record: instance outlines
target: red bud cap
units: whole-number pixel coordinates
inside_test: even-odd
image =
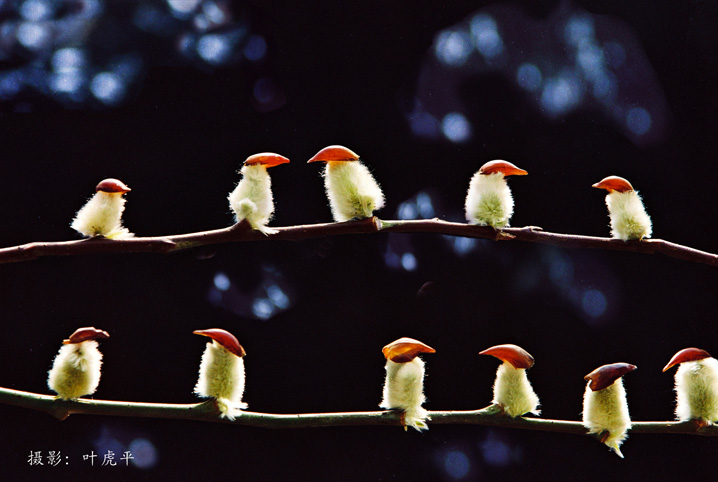
[[[102,339],[106,339],[110,337],[106,331],[100,330],[93,327],[84,327],[78,329],[70,335],[68,339],[63,340],[63,344],[74,344],[89,340]]]
[[[691,361],[695,361],[707,358],[711,356],[707,351],[697,348],[692,347],[681,350],[674,355],[662,371],[665,372],[675,365],[682,363]]]
[[[501,360],[501,361],[510,363],[515,369],[526,369],[531,368],[534,364],[534,359],[527,351],[516,345],[508,344],[494,346],[479,353],[481,355],[491,355]]]
[[[197,330],[193,331],[194,334],[206,336],[212,339],[230,352],[239,357],[244,357],[246,353],[242,346],[239,343],[236,337],[227,331],[222,329],[216,329]]]
[[[267,168],[290,162],[291,161],[287,158],[278,154],[269,152],[264,152],[249,156],[244,163],[246,165],[263,165]]]
[[[584,380],[590,381],[589,386],[592,391],[598,391],[608,387],[621,377],[630,372],[637,369],[635,365],[624,363],[615,363],[601,366],[584,377]]]
[[[422,353],[435,353],[435,350],[429,346],[417,340],[411,338],[403,337],[383,347],[382,352],[387,360],[390,360],[396,363],[404,363],[412,361],[417,356]]]
[[[626,192],[634,190],[630,182],[625,179],[621,177],[615,176],[610,176],[605,178],[599,182],[592,185],[592,187],[607,190],[609,193],[614,191],[621,192]]]
[[[336,145],[332,145],[321,150],[310,159],[307,163],[318,162],[328,162],[355,161],[359,159],[359,155],[344,146]]]
[[[519,168],[515,165],[507,161],[501,160],[494,160],[484,164],[479,171],[480,174],[489,175],[495,173],[501,173],[505,176],[516,175],[528,175],[527,171]]]
[[[116,179],[109,178],[100,182],[96,187],[96,192],[117,193],[125,193],[130,191],[131,189],[122,182]]]

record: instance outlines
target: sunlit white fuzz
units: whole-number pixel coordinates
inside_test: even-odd
[[[385,367],[386,375],[383,391],[383,399],[379,407],[387,409],[402,410],[402,423],[405,429],[410,426],[419,431],[429,428],[425,421],[429,420],[428,413],[422,406],[425,400],[423,389],[423,381],[425,373],[424,362],[417,356],[421,353],[435,353],[434,349],[416,340],[409,338],[401,338],[383,347],[382,351],[387,360]]]
[[[636,369],[636,366],[625,363],[616,363],[602,366],[587,375],[583,379],[588,380],[583,401],[583,424],[588,429],[590,434],[600,434],[602,442],[614,451],[619,457],[624,458],[619,448],[627,436],[627,431],[631,428],[631,423],[625,391],[621,377],[627,373]]]
[[[514,201],[505,177],[512,175],[526,175],[527,171],[521,169],[509,162],[500,160],[494,160],[483,165],[473,176],[471,180],[465,203],[465,212],[467,221],[472,224],[476,224],[484,226],[488,225],[497,228],[508,226],[514,210]]]
[[[718,421],[718,361],[704,350],[696,348],[687,348],[676,353],[663,370],[665,372],[673,366],[679,364],[675,377],[676,405],[675,411],[677,419],[681,421],[698,420],[701,425],[707,425]]]
[[[212,338],[212,342],[208,343],[202,356],[198,380],[194,390],[195,394],[204,397],[211,397],[215,399],[221,416],[232,420],[240,414],[240,410],[247,408],[247,404],[242,402],[245,383],[245,373],[243,359],[246,353],[235,337],[230,333],[221,329],[194,330],[194,333]]]
[[[87,237],[100,236],[112,239],[128,238],[133,236],[128,229],[122,226],[122,214],[124,210],[126,201],[123,195],[131,189],[119,180],[110,178],[102,181],[96,186],[96,192],[78,212],[71,224],[72,228]]]
[[[493,398],[492,403],[501,407],[504,413],[512,417],[518,417],[527,413],[540,414],[538,397],[534,391],[527,377],[526,370],[534,365],[534,359],[530,354],[516,345],[507,344],[494,346],[479,353],[483,355],[491,355],[504,362],[499,366],[493,388]]]
[[[354,219],[362,219],[372,217],[374,212],[384,206],[385,200],[382,190],[367,167],[361,163],[357,154],[343,146],[334,145],[322,149],[307,162],[325,162],[326,164],[323,174],[325,182],[325,187],[333,218],[337,223]]]
[[[637,240],[650,237],[652,232],[652,222],[638,193],[626,179],[616,176],[610,176],[591,186],[600,189],[605,189],[608,193],[605,200],[609,213],[612,237],[623,240]]]
[[[101,375],[102,355],[98,348],[97,339],[105,339],[110,337],[107,332],[90,327],[77,329],[68,339],[63,341],[63,345],[54,359],[53,365],[48,374],[48,387],[57,393],[59,399],[75,399],[85,395],[92,395],[98,387]]]
[[[246,220],[252,228],[261,232],[266,235],[273,234],[277,231],[266,226],[274,214],[274,207],[270,176],[267,169],[274,166],[290,162],[287,158],[277,154],[267,152],[250,156],[245,160],[244,165],[240,171],[242,178],[235,188],[228,196],[230,206],[235,215],[236,223]]]

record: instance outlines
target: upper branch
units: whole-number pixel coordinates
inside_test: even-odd
[[[167,253],[202,246],[249,241],[276,240],[299,240],[333,235],[364,234],[381,232],[404,233],[434,233],[455,236],[489,239],[496,241],[520,241],[553,245],[562,247],[616,250],[650,254],[657,253],[687,261],[718,266],[718,255],[658,239],[650,239],[638,241],[623,241],[618,239],[547,232],[535,227],[507,228],[496,230],[490,227],[444,221],[439,219],[415,220],[384,220],[374,217],[368,219],[338,223],[327,223],[278,227],[276,233],[267,236],[253,229],[245,222],[226,228],[202,232],[154,237],[140,237],[112,240],[98,237],[81,240],[58,242],[36,242],[12,247],[0,248],[0,264],[30,260],[45,256],[63,256],[102,253],[141,252]]]
[[[243,411],[233,420],[222,418],[214,400],[192,404],[147,403],[82,399],[72,400],[62,400],[52,396],[4,388],[0,388],[0,403],[41,411],[62,420],[73,414],[179,419],[225,423],[264,428],[296,428],[381,425],[386,426],[401,426],[401,414],[397,411],[347,412],[288,414],[275,414]],[[483,409],[467,411],[429,411],[431,424],[469,424],[584,435],[588,433],[581,422],[535,418],[511,418],[502,414],[494,405]],[[718,436],[718,425],[704,426],[691,421],[687,422],[662,421],[658,422],[633,422],[631,433],[675,433],[714,436]]]

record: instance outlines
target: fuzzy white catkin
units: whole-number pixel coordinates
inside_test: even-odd
[[[48,374],[48,387],[57,393],[59,398],[66,399],[74,399],[86,395],[91,395],[96,391],[101,377],[102,354],[99,350],[97,340],[87,340],[80,343],[65,344],[60,349],[54,360],[53,365]]]
[[[517,417],[529,413],[537,415],[541,412],[537,408],[539,404],[539,398],[535,393],[527,377],[526,369],[517,369],[507,362],[503,362],[499,367],[493,389],[494,396],[493,403],[501,406],[506,414],[512,417]]]
[[[718,361],[714,358],[707,358],[699,360],[680,363],[675,376],[675,387],[677,402],[675,411],[677,419],[682,421],[697,419],[712,422],[718,421]]]
[[[514,205],[514,200],[503,173],[498,172],[486,175],[476,171],[471,180],[465,203],[465,212],[467,221],[472,224],[487,225],[494,227],[504,227],[509,225],[509,221],[513,213]]]
[[[222,416],[233,420],[239,413],[239,409],[247,408],[247,404],[242,402],[245,383],[245,374],[243,358],[234,355],[214,340],[208,343],[202,356],[198,380],[194,390],[197,395],[204,397],[211,397],[216,399]]]
[[[327,162],[323,174],[325,181],[325,187],[334,221],[341,222],[372,217],[375,211],[383,207],[385,203],[385,199],[382,190],[366,166],[358,161],[334,161]]]
[[[271,188],[271,180],[266,166],[258,164],[256,165],[244,165],[240,171],[242,178],[235,188],[228,196],[230,206],[235,215],[235,221],[240,222],[246,218],[252,228],[264,233],[269,234],[276,231],[265,226],[271,220],[274,210],[273,196]]]
[[[645,209],[639,194],[635,191],[628,191],[624,192],[612,191],[606,197],[606,202],[609,213],[611,229],[611,233],[614,238],[625,240],[637,240],[650,237],[652,232],[652,225],[651,220]]]
[[[619,456],[623,458],[620,448],[621,443],[627,438],[627,431],[631,428],[631,423],[625,391],[622,378],[618,378],[613,384],[603,389],[596,391],[591,390],[587,383],[583,404],[583,424],[591,434],[597,434],[605,431],[609,433],[603,442]]]
[[[423,382],[425,372],[424,361],[417,357],[411,361],[404,363],[398,363],[388,360],[385,367],[386,375],[383,393],[383,399],[379,407],[387,409],[402,409],[405,413],[404,423],[420,431],[429,428],[424,421],[429,420],[428,413],[421,405],[424,403]]]
[[[93,196],[77,213],[71,225],[72,228],[85,236],[89,237],[99,235],[112,239],[119,239],[133,236],[128,229],[123,227],[121,218],[126,200],[121,193],[109,193],[98,190]]]

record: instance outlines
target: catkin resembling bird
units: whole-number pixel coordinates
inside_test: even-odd
[[[608,191],[605,201],[609,212],[611,231],[612,237],[626,241],[631,240],[637,240],[650,237],[652,232],[652,222],[638,193],[626,179],[616,176],[609,176],[591,186]]]
[[[282,164],[290,162],[288,158],[274,153],[266,152],[249,156],[245,161],[241,170],[242,178],[228,197],[230,206],[235,215],[235,222],[247,221],[252,228],[261,232],[266,235],[273,234],[278,231],[266,226],[274,214],[274,207],[270,176],[266,169]]]
[[[508,226],[514,209],[514,201],[505,177],[513,175],[528,175],[527,171],[521,169],[509,162],[502,160],[493,160],[485,164],[475,173],[471,179],[465,203],[465,210],[466,218],[469,223],[499,228]]]
[[[627,436],[627,431],[631,428],[631,423],[625,391],[622,380],[622,376],[636,369],[635,365],[624,363],[616,363],[601,366],[584,377],[588,381],[583,399],[583,424],[591,434],[600,434],[602,442],[614,451],[619,457],[624,458],[619,447]]]
[[[326,164],[323,174],[326,192],[333,217],[336,222],[341,222],[372,217],[374,212],[384,206],[385,200],[383,192],[367,167],[359,160],[359,156],[348,148],[337,145],[332,145],[321,150],[307,162],[325,162]]]
[[[423,381],[425,372],[423,360],[417,356],[423,353],[435,353],[434,349],[417,340],[403,337],[385,346],[382,351],[387,361],[385,366],[386,376],[383,391],[383,399],[379,407],[383,408],[402,411],[402,424],[406,430],[408,425],[420,431],[428,428],[425,420],[429,420],[428,413],[422,406],[425,400],[423,389]]]
[[[194,389],[194,393],[202,397],[210,397],[215,399],[221,416],[233,420],[240,414],[240,410],[248,407],[242,400],[245,384],[245,374],[243,357],[247,354],[234,335],[222,329],[216,329],[197,330],[192,333],[212,338],[212,342],[207,343],[201,362],[198,380]]]
[[[101,375],[102,355],[98,348],[98,339],[108,339],[110,335],[105,331],[90,327],[84,327],[76,330],[69,338],[64,340],[63,344],[55,358],[51,369],[48,374],[48,387],[57,393],[59,399],[75,399],[85,395],[92,395],[98,387]]]
[[[686,348],[676,353],[664,368],[663,373],[675,365],[679,365],[675,375],[676,408],[675,413],[678,420],[682,421],[695,420],[703,427],[718,421],[718,361],[706,351],[698,348]]]
[[[494,346],[483,351],[478,354],[494,356],[503,362],[498,368],[493,390],[493,404],[500,406],[504,413],[512,417],[518,417],[528,413],[539,414],[539,399],[532,387],[527,377],[526,370],[533,366],[534,360],[530,354],[516,345],[510,344]]]
[[[131,189],[117,179],[108,178],[100,182],[96,187],[96,194],[78,211],[70,226],[86,237],[100,236],[111,239],[117,239],[128,238],[133,236],[128,229],[122,226],[122,214],[124,210],[126,201],[123,195]]]

